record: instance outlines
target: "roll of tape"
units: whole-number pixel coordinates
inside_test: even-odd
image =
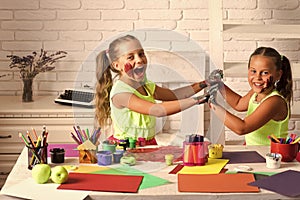
[[[134,157],[130,156],[123,156],[120,161],[121,165],[122,164],[130,165],[131,166],[136,164],[136,159]]]

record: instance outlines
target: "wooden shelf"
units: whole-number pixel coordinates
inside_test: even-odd
[[[299,39],[300,37],[300,25],[296,25],[294,24],[290,25],[270,24],[224,24],[223,27],[223,36],[229,38],[227,37],[248,38],[276,38],[291,39],[291,38],[295,39]]]

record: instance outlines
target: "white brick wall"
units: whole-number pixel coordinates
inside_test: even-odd
[[[77,86],[81,87],[85,84],[91,84],[91,79],[95,70],[94,60],[90,60],[90,64],[86,64],[86,59],[101,42],[123,32],[148,28],[172,30],[183,35],[187,40],[179,40],[170,44],[169,40],[173,38],[152,34],[151,37],[144,36],[144,45],[151,45],[165,49],[169,48],[173,50],[180,49],[188,45],[188,40],[195,41],[205,50],[209,51],[208,45],[209,41],[209,11],[207,0],[83,0],[0,0],[0,75],[5,74],[11,75],[0,79],[0,95],[21,95],[22,85],[17,71],[13,71],[8,68],[9,61],[6,56],[10,54],[27,55],[33,51],[39,51],[41,47],[49,51],[64,50],[68,52],[67,58],[56,63],[56,69],[51,72],[39,74],[34,81],[34,95],[58,95],[64,88]],[[248,23],[266,24],[271,23],[285,23],[300,24],[300,0],[287,0],[283,1],[273,0],[223,0],[225,21],[240,21]],[[256,47],[263,45],[272,46],[276,48],[295,62],[299,62],[300,58],[299,50],[300,46],[300,40],[283,40],[271,38],[259,39],[252,39],[226,38],[224,45],[224,57],[226,61],[247,61],[249,56]],[[248,90],[247,80],[242,77],[226,79],[226,83],[242,94]],[[164,127],[173,130],[177,130],[180,123],[180,117],[169,116]],[[300,101],[300,85],[299,80],[295,80],[295,99]],[[206,130],[208,126],[209,110],[205,107]],[[299,121],[294,128],[299,129]],[[79,78],[78,73],[82,74]]]

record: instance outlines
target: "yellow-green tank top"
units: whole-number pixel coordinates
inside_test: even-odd
[[[258,129],[246,135],[245,134],[246,145],[270,145],[270,141],[268,138],[269,135],[274,134],[276,137],[281,138],[286,138],[288,134],[288,129],[289,115],[290,111],[288,109],[288,114],[284,120],[280,121],[271,120],[266,123],[265,125]],[[250,99],[247,112],[247,115],[249,115],[255,111],[260,105],[260,104],[268,98],[272,96],[277,95],[283,98],[276,90],[273,90],[270,94],[265,97],[261,102],[256,102],[255,100],[257,95],[255,92]]]

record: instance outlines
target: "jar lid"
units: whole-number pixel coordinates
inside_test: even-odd
[[[63,153],[66,151],[62,148],[54,148],[49,150],[51,151],[49,152],[54,153]]]

